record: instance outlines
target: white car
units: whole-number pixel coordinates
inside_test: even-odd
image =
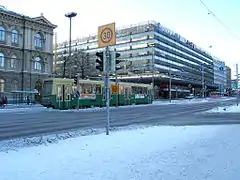
[[[190,94],[184,98],[188,99],[193,99],[194,98],[194,94]]]

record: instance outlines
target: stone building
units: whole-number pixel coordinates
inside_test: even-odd
[[[48,21],[42,14],[38,17],[33,18],[10,11],[3,7],[0,7],[0,92],[9,92],[18,90],[23,91],[30,91],[35,89],[40,90],[41,86],[41,80],[48,77],[52,75],[53,53],[53,31],[57,26]]]

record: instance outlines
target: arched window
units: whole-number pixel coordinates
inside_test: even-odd
[[[0,79],[0,92],[4,92],[4,88],[5,82],[3,79]]]
[[[12,83],[12,91],[17,91],[18,89],[18,81],[17,80],[13,80]]]
[[[5,32],[5,28],[0,26],[0,41],[5,41],[5,36],[6,36]]]
[[[18,44],[19,40],[19,36],[18,31],[14,30],[12,30],[12,43],[14,44]]]
[[[39,57],[35,57],[33,65],[33,69],[39,71],[43,70],[42,69],[41,58]]]
[[[39,33],[38,33],[34,35],[34,43],[35,47],[40,48],[44,47],[43,46],[43,36]]]
[[[16,69],[18,65],[17,59],[16,55],[12,55],[10,59],[9,60],[9,68],[14,69]]]
[[[4,54],[0,52],[0,68],[4,67]]]

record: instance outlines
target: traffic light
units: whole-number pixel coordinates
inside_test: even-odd
[[[97,52],[96,55],[97,56],[96,63],[96,69],[97,69],[102,72],[103,72],[104,68],[104,53],[102,52]]]
[[[219,68],[220,71],[224,71],[224,67],[222,66],[220,67]]]
[[[74,77],[74,84],[77,85],[77,77]]]
[[[121,55],[121,54],[116,52],[115,55],[115,69],[116,71],[122,69],[122,68],[119,64],[124,61],[118,59]]]

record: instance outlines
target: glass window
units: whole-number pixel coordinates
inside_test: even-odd
[[[0,28],[0,41],[5,41],[5,28],[1,27]]]
[[[0,92],[4,92],[4,88],[5,82],[3,79],[0,79]]]
[[[18,89],[18,81],[17,80],[13,80],[12,83],[12,91],[17,91]]]
[[[35,47],[42,48],[43,46],[43,38],[41,34],[39,33],[37,34],[35,34],[34,37],[34,43]]]
[[[35,57],[33,65],[33,69],[39,71],[41,71],[42,70],[41,59],[40,57]]]
[[[14,55],[12,55],[11,59],[9,61],[9,68],[14,69],[18,68],[17,67],[17,57]]]
[[[0,67],[4,67],[4,54],[0,52]]]
[[[16,30],[12,30],[12,43],[14,44],[18,44],[19,39],[19,35],[17,31]]]

